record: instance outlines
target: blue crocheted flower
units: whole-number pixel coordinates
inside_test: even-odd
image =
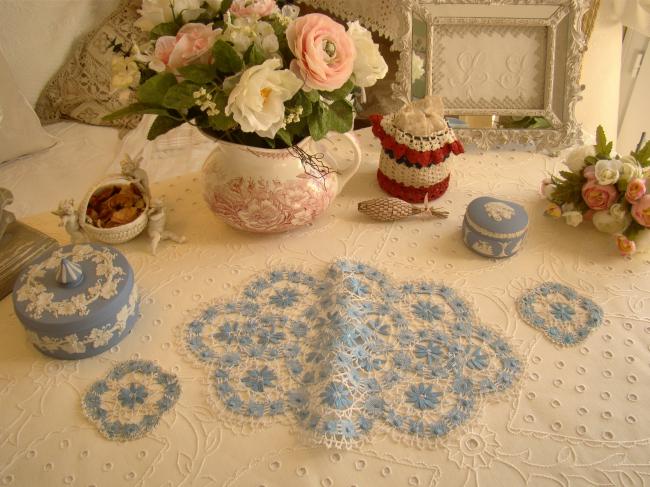
[[[433,386],[427,385],[421,383],[421,384],[411,386],[410,389],[406,393],[406,401],[413,404],[416,408],[424,410],[425,409],[433,409],[439,404],[441,393],[439,392],[433,391]]]
[[[328,384],[322,393],[321,396],[324,403],[336,409],[346,409],[352,405],[352,397],[348,388],[343,384],[333,382]]]
[[[156,427],[162,415],[173,407],[179,397],[181,389],[176,376],[164,371],[153,362],[142,360],[131,360],[115,365],[104,378],[92,384],[81,400],[84,413],[107,439],[123,441],[136,439],[145,435]]]
[[[439,306],[423,300],[419,300],[413,307],[414,314],[418,317],[426,321],[433,322],[441,319],[444,313],[441,307]]]
[[[274,386],[274,382],[277,378],[276,374],[265,365],[262,369],[256,370],[248,370],[246,376],[240,380],[252,390],[256,392],[264,392],[265,388]]]
[[[561,346],[572,346],[584,341],[592,330],[601,325],[603,318],[603,310],[591,300],[578,294],[575,290],[559,283],[545,282],[522,295],[518,301],[518,309],[523,320],[531,326],[540,330],[548,339]]]

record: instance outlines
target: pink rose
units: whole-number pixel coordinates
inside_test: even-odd
[[[616,238],[617,247],[622,255],[626,256],[634,254],[636,251],[636,245],[633,240],[629,240],[626,236],[622,235],[618,235]]]
[[[593,165],[589,165],[584,168],[583,175],[587,180],[594,180],[596,179],[595,170],[595,166]]]
[[[306,88],[329,91],[340,88],[352,75],[356,53],[354,43],[347,33],[344,27],[323,14],[314,13],[300,17],[291,23],[287,29],[286,34],[289,48],[296,58],[291,63],[290,68],[299,77],[304,80]]]
[[[605,210],[612,206],[617,200],[619,195],[617,190],[614,185],[599,185],[595,179],[589,179],[584,185],[582,189],[582,196],[588,207],[594,210]]]
[[[275,0],[234,0],[230,6],[229,10],[233,15],[241,17],[249,17],[253,16],[262,17],[268,16],[279,10]]]
[[[641,225],[645,227],[650,227],[650,195],[644,195],[637,201],[632,205],[631,212],[633,218]]]
[[[633,203],[638,200],[645,195],[646,191],[646,180],[642,179],[635,178],[630,181],[627,188],[625,195],[626,199],[629,203]]]
[[[189,23],[180,28],[176,36],[162,36],[156,42],[155,46],[154,57],[161,61],[169,71],[174,71],[178,68],[194,63],[200,63],[205,64],[209,63],[211,54],[210,50],[221,30],[212,30],[211,24],[206,25],[199,23]]]

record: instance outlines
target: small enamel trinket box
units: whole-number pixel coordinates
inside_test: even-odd
[[[524,208],[516,203],[485,196],[473,200],[467,208],[463,224],[463,240],[468,247],[480,255],[495,258],[503,258],[512,256],[519,250],[525,238],[528,227],[528,216]]]
[[[139,299],[132,269],[123,254],[112,247],[98,244],[79,244],[60,247],[40,258],[22,271],[14,286],[13,301],[16,314],[26,329],[29,339],[40,352],[61,359],[81,359],[99,354],[121,341],[130,331],[138,317]]]

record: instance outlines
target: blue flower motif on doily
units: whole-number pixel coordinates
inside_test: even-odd
[[[392,435],[408,443],[426,444],[435,442],[477,414],[485,397],[509,391],[521,375],[522,363],[510,342],[497,331],[482,325],[468,304],[454,289],[438,283],[418,281],[396,284],[387,275],[363,263],[338,260],[319,277],[292,270],[274,269],[257,276],[245,287],[239,299],[204,306],[195,313],[195,318],[181,328],[181,337],[185,350],[196,362],[209,370],[210,398],[225,423],[239,431],[253,431],[279,421],[294,425],[310,433],[315,440],[330,446],[354,445],[375,432]]]
[[[603,320],[603,309],[590,299],[580,295],[573,289],[559,283],[551,282],[546,282],[522,294],[518,301],[518,309],[523,320],[531,326],[540,330],[551,341],[561,346],[570,346],[575,345],[585,340],[591,331],[601,325]]]
[[[125,441],[140,438],[155,428],[163,414],[172,408],[180,395],[181,389],[176,376],[164,371],[152,361],[142,360],[129,360],[115,365],[104,378],[93,383],[82,398],[82,408],[84,413],[105,437],[111,440]]]

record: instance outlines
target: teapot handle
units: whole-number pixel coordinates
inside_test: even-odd
[[[360,146],[355,137],[348,132],[341,134],[353,148],[353,162],[347,167],[341,170],[337,168],[337,183],[338,181],[337,196],[341,192],[343,188],[355,174],[359,168],[361,163],[362,153]],[[329,142],[330,144],[334,144],[334,142],[326,138],[322,140]]]

